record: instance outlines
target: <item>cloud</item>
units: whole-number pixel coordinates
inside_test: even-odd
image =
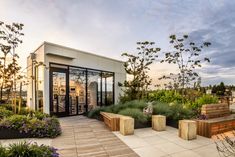
[[[123,52],[131,52],[135,51],[135,42],[148,40],[156,42],[157,47],[161,47],[163,51],[169,50],[168,36],[171,34],[189,34],[192,39],[196,41],[210,41],[212,44],[211,48],[206,50],[204,55],[211,57],[211,65],[206,65],[201,71],[205,84],[210,84],[214,82],[225,80],[228,82],[233,82],[235,59],[235,7],[235,1],[227,0],[222,1],[218,0],[190,0],[186,1],[174,0],[170,1],[160,0],[161,1],[145,0],[121,0],[117,1],[113,0],[96,0],[82,1],[72,0],[68,1],[62,0],[32,0],[28,1],[24,0],[0,0],[0,19],[7,22],[19,21],[25,24],[24,34],[25,32],[24,43],[19,50],[26,56],[39,45],[42,41],[46,40],[67,46],[107,56],[118,59],[124,59],[119,55]],[[175,70],[175,67],[157,64],[152,69],[151,74],[155,81],[157,76],[170,71]],[[23,56],[21,60],[24,66],[25,62]]]

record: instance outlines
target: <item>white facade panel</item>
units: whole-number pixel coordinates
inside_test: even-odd
[[[48,66],[49,68],[50,63],[55,63],[72,66],[81,67],[92,69],[100,70],[104,71],[113,72],[115,77],[114,80],[114,93],[115,103],[119,102],[118,101],[119,96],[122,92],[120,87],[118,86],[118,82],[124,82],[126,78],[125,68],[124,70],[123,62],[105,57],[100,56],[93,54],[77,50],[50,43],[44,42],[44,44],[35,51],[37,61],[41,61],[45,64],[47,68],[44,68],[44,78],[43,85],[44,83],[43,97],[43,101],[44,105],[43,106],[43,110],[46,114],[50,112],[50,97],[49,99],[50,92],[49,85],[50,87],[49,76],[49,71]],[[28,92],[27,103],[30,108],[35,108],[34,103],[35,97],[34,90],[36,89],[32,89],[35,85],[33,81],[29,80]],[[29,69],[28,72],[28,78],[30,78],[29,74],[31,74]],[[29,57],[28,65],[29,67],[30,65],[30,59]]]

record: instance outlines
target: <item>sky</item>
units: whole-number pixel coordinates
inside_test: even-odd
[[[222,81],[228,84],[235,84],[235,1],[231,0],[117,0],[21,0],[0,0],[0,20],[6,23],[19,22],[24,24],[24,31],[23,44],[19,47],[17,51],[20,56],[20,62],[24,70],[26,66],[26,57],[38,47],[43,41],[47,41],[78,49],[121,60],[126,60],[121,57],[121,53],[126,52],[134,53],[136,49],[136,42],[141,41],[155,41],[156,47],[160,47],[162,51],[166,51],[170,49],[169,40],[169,35],[174,34],[180,35],[184,34],[188,34],[192,40],[199,42],[208,41],[212,43],[211,48],[203,50],[203,54],[211,59],[211,63],[203,66],[198,72],[202,77],[202,85],[216,84]],[[173,65],[155,63],[151,68],[150,74],[155,84],[159,83],[158,78],[163,75],[176,70]]]

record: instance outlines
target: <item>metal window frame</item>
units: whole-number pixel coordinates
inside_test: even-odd
[[[103,105],[102,98],[103,100],[102,81],[103,77],[103,73],[107,72],[108,73],[112,73],[113,79],[113,98],[112,100],[114,105],[115,101],[115,72],[113,72],[105,70],[101,70],[97,69],[89,68],[78,66],[64,64],[53,62],[49,62],[49,92],[50,90],[49,98],[50,106],[49,104],[50,110],[50,114],[52,114],[53,104],[53,97],[52,92],[53,92],[52,75],[53,70],[50,70],[54,68],[54,67],[50,65],[58,65],[67,67],[67,68],[63,70],[67,71],[66,74],[67,75],[69,75],[65,77],[68,78],[66,82],[67,83],[66,86],[67,86],[66,88],[68,92],[68,94],[67,98],[69,95],[69,88],[70,84],[69,83],[70,78],[69,77],[70,72],[70,68],[77,68],[84,69],[85,73],[85,82],[86,94],[85,103],[86,101],[85,107],[86,112],[88,112],[88,80],[89,82],[88,74],[89,70],[91,71],[95,71],[100,72],[100,77],[101,79],[100,84],[101,88],[100,99],[101,106]],[[106,77],[105,80],[105,107],[107,104],[107,86]],[[98,105],[98,91],[97,93],[97,107]],[[66,116],[74,116],[72,115],[68,115],[70,114],[68,112]],[[69,107],[69,104],[65,105],[68,107]],[[69,103],[69,100],[67,100],[67,103]],[[77,115],[81,115],[79,114],[74,114]],[[69,110],[67,111],[69,112]]]

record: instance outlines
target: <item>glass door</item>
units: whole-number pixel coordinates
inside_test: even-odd
[[[52,84],[51,91],[51,109],[50,109],[52,114],[58,116],[64,116],[68,115],[68,108],[69,110],[68,103],[68,72],[66,69],[52,68],[51,69],[51,86]]]
[[[82,114],[86,112],[86,69],[70,67],[69,70],[69,115],[73,115]]]

